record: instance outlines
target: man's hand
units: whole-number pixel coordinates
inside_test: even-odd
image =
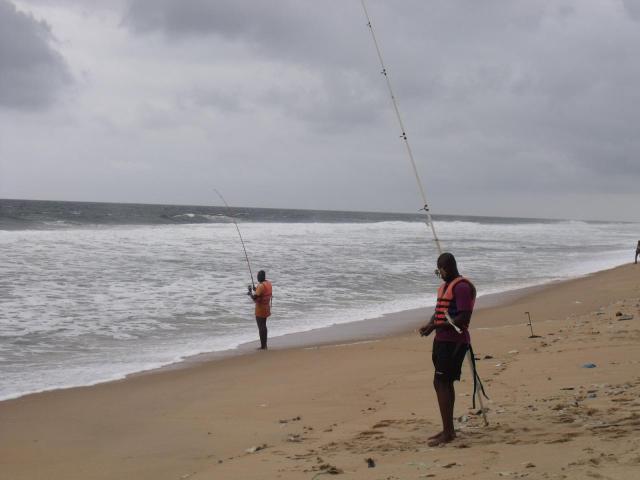
[[[432,331],[429,324],[427,324],[419,329],[418,332],[420,335],[421,336],[428,336]]]
[[[433,315],[427,324],[419,329],[418,332],[421,336],[427,336],[431,334],[435,328],[435,315]]]

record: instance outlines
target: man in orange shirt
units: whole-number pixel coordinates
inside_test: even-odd
[[[265,350],[267,349],[267,327],[266,325],[267,319],[271,314],[272,285],[270,281],[266,280],[266,274],[264,270],[260,270],[257,275],[258,285],[255,289],[255,292],[248,292],[255,303],[255,314],[259,332],[261,346],[260,349]]]

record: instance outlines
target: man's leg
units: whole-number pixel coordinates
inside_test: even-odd
[[[441,433],[430,438],[429,446],[435,446],[452,441],[456,436],[454,427],[453,418],[455,399],[455,391],[453,381],[443,378],[434,378],[434,388],[436,392],[442,423],[443,429]]]
[[[453,344],[449,342],[440,342],[434,341],[432,357],[435,369],[434,382],[434,387],[437,397],[443,428],[442,432],[429,438],[428,446],[434,446],[452,441],[456,437],[453,420],[455,399],[454,381],[460,380],[461,369],[468,347],[466,344]]]
[[[256,317],[256,321],[258,326],[261,346],[260,348],[264,350],[268,349],[267,348],[267,327],[266,325],[267,319],[262,317]]]

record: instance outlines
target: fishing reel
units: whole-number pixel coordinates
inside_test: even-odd
[[[251,296],[252,295],[254,290],[255,290],[255,287],[251,286],[253,285],[248,285],[247,288],[248,288],[247,295]]]

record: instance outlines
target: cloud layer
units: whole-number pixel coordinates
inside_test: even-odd
[[[32,0],[21,3],[21,10],[33,9],[34,15],[20,13],[5,0],[0,3],[9,13],[0,17],[17,18],[30,28],[22,28],[47,55],[19,55],[52,70],[29,78],[49,80],[28,88],[41,93],[31,108],[49,105],[70,77],[62,57],[51,48],[54,35],[62,40],[54,45],[65,57],[73,76],[81,79],[73,104],[42,115],[40,126],[14,125],[39,138],[47,131],[52,148],[45,158],[17,140],[5,146],[11,154],[54,175],[55,158],[82,176],[82,188],[70,181],[66,186],[79,195],[93,194],[98,200],[116,200],[209,203],[211,181],[238,192],[235,203],[288,207],[414,211],[419,202],[370,35],[359,1],[263,0],[132,0],[98,3],[92,7],[75,0]],[[604,2],[597,0],[443,0],[391,2],[372,0],[367,2],[433,210],[440,212],[540,216],[640,218],[620,210],[638,198],[640,144],[636,132],[640,117],[640,61],[635,50],[640,41],[640,12],[634,1]],[[10,165],[19,180],[11,194],[29,193],[26,168]],[[5,107],[26,97],[2,87],[0,101]],[[59,124],[74,125],[76,138]],[[258,191],[268,189],[267,199]]]

